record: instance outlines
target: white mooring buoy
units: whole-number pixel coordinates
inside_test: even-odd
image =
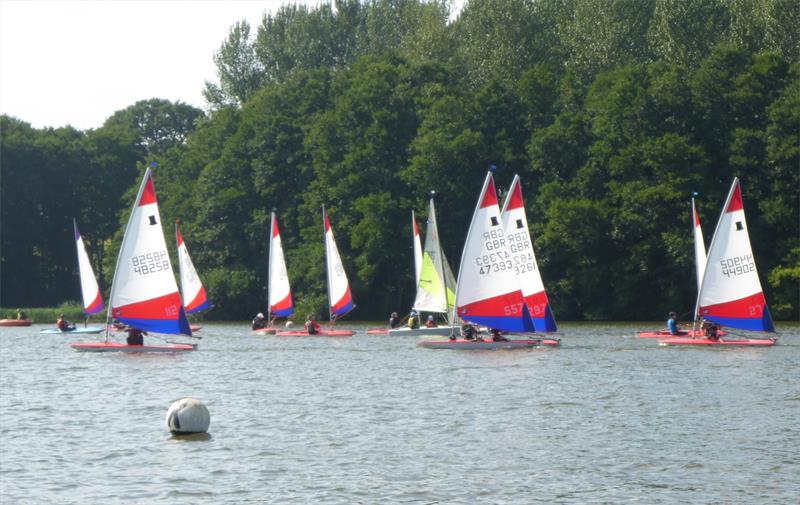
[[[166,414],[166,425],[170,432],[178,434],[203,433],[207,432],[210,424],[210,415],[206,406],[199,400],[190,397],[180,399],[174,402],[169,408]]]

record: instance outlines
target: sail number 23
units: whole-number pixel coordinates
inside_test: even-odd
[[[146,275],[171,269],[170,268],[169,258],[166,251],[157,251],[159,252],[147,253],[131,257],[131,263],[134,271],[140,275]]]

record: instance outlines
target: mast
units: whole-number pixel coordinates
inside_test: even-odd
[[[267,291],[267,318],[268,324],[271,324],[271,306],[270,302],[271,290],[271,284],[273,276],[272,268],[273,242],[274,229],[276,216],[275,210],[271,211],[271,217],[268,237],[269,249],[267,259],[268,280]]]

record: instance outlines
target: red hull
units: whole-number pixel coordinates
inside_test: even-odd
[[[278,336],[286,336],[309,337],[342,337],[351,336],[355,333],[350,330],[321,330],[317,333],[312,335],[307,333],[305,330],[294,330],[292,331],[284,331],[275,333]]]
[[[19,319],[0,319],[0,326],[5,327],[19,327],[30,326],[33,322],[33,320],[27,319],[17,320]]]
[[[637,332],[637,337],[642,338],[667,338],[674,337],[678,338],[689,337],[687,338],[701,337],[705,336],[702,330],[686,330],[677,335],[671,335],[667,329],[662,330],[646,331]],[[723,336],[727,334],[727,332],[723,330],[718,330],[718,335]]]
[[[476,340],[422,340],[416,344],[421,347],[436,349],[475,350],[497,350],[522,349],[536,347],[544,345],[554,345],[551,343],[546,344],[544,340],[540,339],[510,340],[504,341],[496,341],[488,340],[484,341]],[[549,342],[557,342],[556,340],[550,339],[545,339]]]
[[[170,352],[182,352],[195,350],[197,346],[186,344],[160,345],[153,345],[131,346],[123,343],[113,342],[87,342],[85,343],[74,343],[69,345],[74,349],[81,352],[114,352],[137,353]]]
[[[706,338],[670,338],[659,341],[659,345],[665,346],[672,345],[684,345],[707,346],[773,346],[776,342],[776,338],[760,339],[730,339],[710,340]]]
[[[368,334],[389,334],[389,330],[387,329],[373,328],[375,329],[370,329],[366,330],[367,335]]]

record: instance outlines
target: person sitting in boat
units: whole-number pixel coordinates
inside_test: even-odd
[[[465,340],[476,340],[477,331],[473,325],[465,321],[461,328],[462,338]]]
[[[389,328],[394,329],[400,326],[401,322],[397,312],[392,312],[389,319]]]
[[[705,336],[710,340],[715,341],[719,340],[718,330],[718,326],[712,322],[704,319],[702,326]]]
[[[508,338],[507,338],[503,336],[501,331],[497,329],[493,328],[490,330],[492,337],[492,341],[508,341]]]
[[[26,314],[19,308],[17,310],[17,314],[16,316],[17,320],[26,320],[27,318]]]
[[[416,311],[412,311],[409,316],[407,325],[411,329],[418,329],[419,327],[419,320]]]
[[[128,334],[126,341],[128,346],[143,346],[143,336],[148,334],[140,329],[129,327],[126,330]]]
[[[669,312],[669,318],[667,324],[669,331],[671,335],[686,335],[687,332],[679,329],[677,321],[677,314],[674,312]]]
[[[263,329],[268,327],[268,322],[264,317],[263,313],[258,313],[252,321],[251,325],[251,329],[254,330]]]
[[[312,314],[310,314],[307,319],[305,323],[305,329],[309,335],[318,334],[322,328],[316,320],[316,317]]]
[[[59,330],[63,332],[70,331],[75,329],[75,325],[71,323],[65,319],[64,314],[60,314],[56,322],[56,325]]]
[[[438,326],[435,321],[433,315],[429,315],[426,322],[426,327],[429,328],[434,328]]]

